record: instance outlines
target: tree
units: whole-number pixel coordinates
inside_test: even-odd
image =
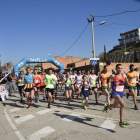
[[[2,67],[0,65],[0,72],[2,72]]]
[[[134,62],[138,62],[138,57],[136,49],[134,47]]]
[[[108,60],[106,52],[106,48],[104,44],[104,62],[106,62]]]

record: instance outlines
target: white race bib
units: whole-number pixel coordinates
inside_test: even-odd
[[[36,80],[35,83],[38,83],[40,81]]]
[[[132,83],[135,83],[136,82],[136,78],[132,78],[134,79],[131,79]]]
[[[66,84],[67,87],[71,86],[69,85],[71,84]]]
[[[52,84],[47,85],[50,87],[48,88],[53,88],[54,85]]]
[[[105,86],[108,86],[107,82],[105,82]]]
[[[116,86],[116,91],[119,92],[123,92],[124,90],[124,86]]]

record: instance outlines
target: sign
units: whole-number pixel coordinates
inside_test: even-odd
[[[109,59],[106,63],[107,65],[111,65],[111,61]]]
[[[92,60],[92,65],[97,65],[97,60]]]
[[[100,60],[100,58],[88,58],[91,60]]]

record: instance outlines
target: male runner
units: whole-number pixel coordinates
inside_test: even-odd
[[[35,79],[33,80],[35,80],[35,84],[34,88],[35,92],[35,103],[39,103],[39,99],[40,87],[41,77],[38,73],[37,75],[37,69],[34,69],[34,75]]]
[[[27,67],[26,70],[27,73],[24,75],[23,75],[21,84],[24,83],[25,83],[25,92],[27,100],[28,105],[28,109],[30,109],[30,103],[33,104],[33,101],[32,100],[34,96],[34,90],[33,86],[34,86],[33,80],[33,76],[35,78],[31,72],[30,74],[30,69],[31,71],[30,67]],[[30,99],[29,96],[29,92],[30,94]]]
[[[74,71],[73,74],[71,71],[70,73],[70,78],[71,78],[73,82],[71,86],[72,88],[72,98],[74,99],[75,86],[75,80],[76,76]]]
[[[138,80],[139,82],[139,78],[136,71],[134,71],[134,66],[132,63],[129,68],[130,68],[130,70],[127,75],[127,76],[129,83],[129,89],[132,94],[127,93],[127,95],[126,93],[127,100],[129,96],[133,96],[133,101],[135,106],[134,109],[137,110],[138,110],[137,104],[136,104],[137,90],[137,82],[139,84]]]
[[[94,92],[97,106],[99,103],[97,99],[97,78],[98,78],[94,73],[94,69],[92,69],[91,74],[89,78],[90,85],[92,89],[90,89],[90,92],[91,94],[93,90]]]
[[[114,101],[114,103],[110,105],[105,105],[104,108],[104,113],[107,113],[107,110],[109,109],[116,108],[119,104],[120,106],[120,124],[119,122],[120,127],[126,128],[126,126],[123,121],[124,110],[125,104],[122,98],[123,98],[124,94],[124,90],[125,82],[128,83],[127,77],[121,73],[122,68],[121,64],[117,64],[116,67],[116,74],[111,75],[109,78],[113,80],[113,88],[111,96],[113,97]]]
[[[108,71],[108,66],[106,65],[105,64],[104,69],[102,73],[98,78],[98,79],[101,78],[102,78],[102,91],[104,91],[99,93],[99,97],[100,99],[101,95],[105,95],[106,97],[106,99],[108,103],[109,106],[110,104],[110,93],[109,95],[110,87],[111,86],[110,83],[111,80],[108,81],[109,76],[110,78],[110,73]]]
[[[54,92],[54,82],[56,82],[58,81],[55,81],[55,77],[52,73],[52,69],[50,67],[49,72],[49,74],[44,77],[44,84],[46,84],[46,89],[47,95],[49,99],[48,108],[50,108],[50,104],[52,100]],[[46,80],[46,81],[45,82],[45,80]]]

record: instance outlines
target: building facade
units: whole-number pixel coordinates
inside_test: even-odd
[[[121,45],[135,41],[139,41],[140,39],[140,28],[135,29],[124,33],[122,33],[120,34],[121,38],[122,39],[118,39],[120,45]]]

